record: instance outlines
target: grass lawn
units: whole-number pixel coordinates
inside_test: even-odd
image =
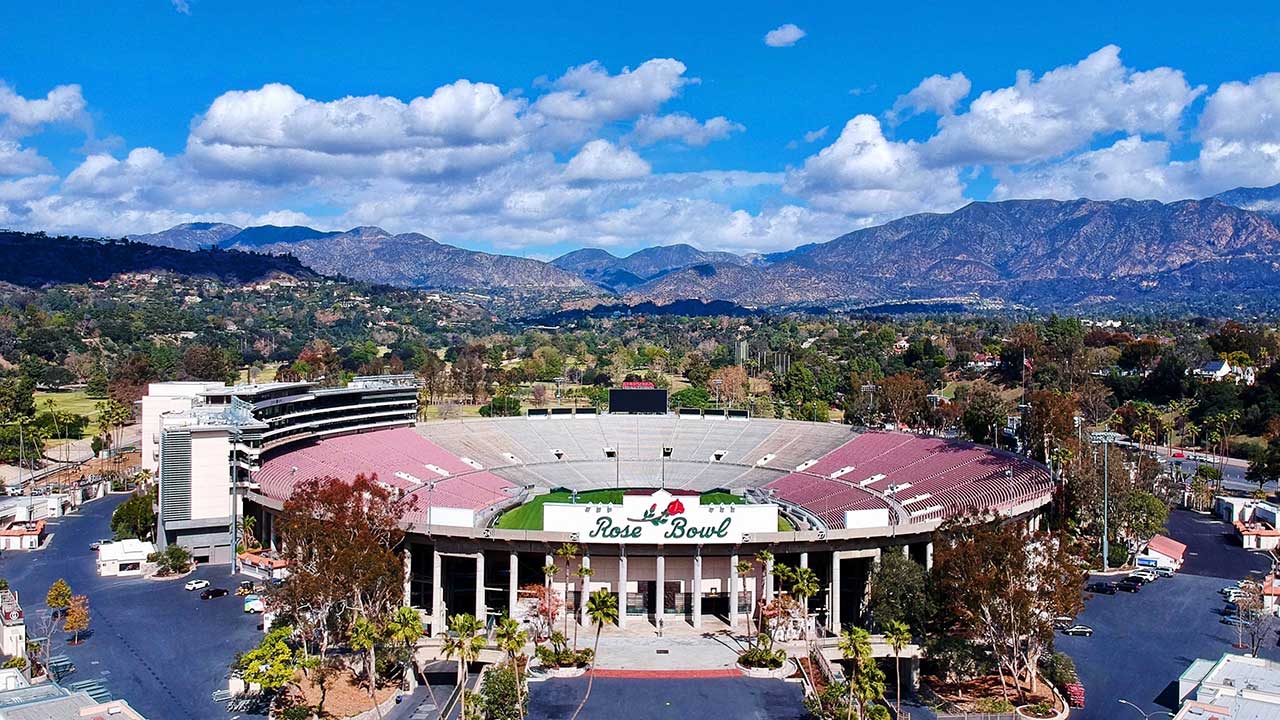
[[[97,403],[105,401],[101,399],[89,398],[83,390],[56,392],[35,392],[35,401],[38,410],[44,410],[48,401],[52,401],[58,410],[86,416],[90,419],[91,423],[97,418],[98,413],[95,407]]]
[[[529,502],[505,513],[499,518],[496,527],[500,529],[523,530],[543,530],[543,520],[542,505],[547,502],[560,503],[570,502],[571,494],[566,491],[557,491],[538,496]],[[584,503],[622,504],[624,490],[596,490],[578,493],[578,501]],[[726,492],[709,492],[701,496],[701,504],[745,504],[745,498]],[[778,522],[778,531],[790,531],[794,528],[789,522],[780,516]]]

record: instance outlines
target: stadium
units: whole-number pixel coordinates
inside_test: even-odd
[[[810,602],[816,623],[831,628],[859,619],[874,562],[882,552],[903,552],[927,566],[931,561],[930,534],[944,519],[977,509],[1038,523],[1055,490],[1048,470],[1019,456],[957,441],[893,432],[855,432],[841,425],[732,416],[724,412],[603,413],[567,410],[509,418],[475,418],[325,435],[265,454],[244,507],[273,542],[272,519],[297,482],[314,477],[373,474],[399,497],[414,499],[407,523],[407,599],[439,628],[449,613],[474,612],[479,618],[522,613],[519,587],[547,582],[543,570],[562,543],[576,543],[590,578],[557,576],[555,584],[572,610],[590,590],[617,592],[623,612],[618,623],[687,624],[698,630],[718,623],[736,626],[754,606],[756,592],[772,593],[768,569],[754,570],[763,577],[736,577],[737,562],[769,549],[776,561],[813,569],[822,589]]]

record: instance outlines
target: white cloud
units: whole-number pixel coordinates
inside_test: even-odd
[[[42,156],[33,148],[22,147],[18,142],[0,138],[0,177],[9,176],[24,176],[48,170],[51,166],[48,160]]]
[[[58,123],[66,123],[84,127],[88,127],[88,117],[85,111],[85,102],[79,85],[60,85],[50,90],[43,99],[28,99],[20,95],[4,82],[0,80],[0,117],[6,121],[0,128],[0,134],[19,137],[39,130],[42,126]]]
[[[648,175],[651,169],[649,164],[631,149],[618,147],[605,140],[599,139],[588,142],[569,162],[564,175],[571,180],[600,181],[628,180]]]
[[[178,12],[185,15],[190,15],[190,8],[188,0],[171,0],[171,3],[174,9]]]
[[[923,154],[933,165],[1002,164],[1034,162],[1056,157],[1083,146],[1099,135],[1115,132],[1177,135],[1184,111],[1203,91],[1203,87],[1190,87],[1181,71],[1165,67],[1139,72],[1122,65],[1117,46],[1106,46],[1073,65],[1059,67],[1035,79],[1030,71],[1019,70],[1015,85],[982,93],[965,112],[940,118],[939,131],[924,147]]]
[[[971,91],[971,82],[961,71],[948,76],[937,74],[927,77],[909,92],[898,97],[888,115],[892,119],[906,115],[928,112],[941,116],[952,115],[956,106]]]
[[[677,140],[692,147],[702,147],[713,141],[724,139],[734,132],[742,132],[745,127],[722,116],[717,116],[701,122],[686,113],[674,113],[660,116],[650,115],[640,116],[628,138],[637,145],[644,146],[670,139]]]
[[[788,47],[792,46],[801,39],[806,36],[806,32],[792,23],[786,23],[768,32],[764,37],[764,43],[770,47]]]
[[[551,118],[593,124],[597,124],[654,113],[662,104],[676,96],[684,86],[699,82],[696,78],[685,77],[686,66],[678,60],[667,58],[648,60],[635,69],[625,68],[617,75],[612,75],[599,63],[594,61],[571,69],[552,83],[553,91],[540,97],[534,105],[534,110]]]
[[[827,135],[830,126],[824,126],[818,129],[804,133],[803,139],[807,143],[812,143],[823,138]]]
[[[1154,199],[1168,201],[1197,196],[1191,166],[1186,163],[1170,163],[1171,145],[1166,141],[1145,141],[1136,135],[1119,140],[1107,147],[1081,153],[1060,162],[1050,163],[1015,171],[1006,169],[996,170],[998,184],[993,194],[993,199],[1028,198],[1051,198],[1064,200],[1085,197],[1100,200],[1127,198]]]
[[[786,186],[788,192],[808,200],[811,206],[823,210],[853,215],[885,217],[919,211],[952,209],[963,202],[962,188],[955,168],[930,168],[921,163],[919,144],[889,141],[884,135],[880,121],[872,115],[859,115],[848,121],[836,141],[805,161],[803,167],[789,174]]]

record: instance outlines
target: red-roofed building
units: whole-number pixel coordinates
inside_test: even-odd
[[[1182,566],[1187,546],[1182,543],[1163,535],[1157,534],[1151,538],[1145,551],[1140,558],[1144,557],[1153,560],[1158,567],[1166,567],[1176,570]]]

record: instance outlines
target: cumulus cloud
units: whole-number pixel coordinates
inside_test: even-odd
[[[667,58],[648,60],[633,70],[625,67],[618,75],[612,75],[599,63],[594,61],[571,69],[552,83],[553,91],[539,98],[534,105],[534,110],[551,118],[589,123],[601,123],[653,113],[664,103],[676,96],[684,86],[697,83],[698,79],[685,76],[686,66],[678,60]]]
[[[1160,140],[1147,141],[1137,136],[1128,136],[1106,147],[1080,153],[1063,161],[1014,170],[1006,168],[996,170],[997,185],[993,194],[994,199],[1027,198],[1051,198],[1064,200],[1083,197],[1102,200],[1125,198],[1155,199],[1169,201],[1195,196],[1195,178],[1188,163],[1170,161],[1171,147],[1169,142]]]
[[[792,46],[801,39],[806,36],[806,32],[794,24],[788,23],[780,26],[768,32],[764,37],[764,43],[770,47],[788,47]]]
[[[1099,135],[1115,132],[1177,135],[1184,111],[1205,89],[1189,85],[1181,71],[1166,67],[1140,72],[1122,65],[1117,46],[1106,46],[1075,64],[1059,67],[1035,79],[1030,71],[1018,71],[1014,86],[983,92],[964,112],[940,118],[938,133],[928,141],[922,153],[932,165],[1028,163],[1053,158],[1083,146]]]
[[[849,120],[836,141],[805,161],[802,167],[789,175],[786,186],[788,192],[808,200],[809,204],[820,209],[848,214],[877,216],[894,215],[917,211],[953,209],[963,202],[961,183],[955,168],[930,168],[921,161],[919,144],[886,139],[879,119],[863,114]]]
[[[625,180],[646,176],[650,171],[650,165],[634,151],[628,148],[620,148],[605,140],[599,139],[587,143],[569,162],[564,174],[569,180],[603,181]]]
[[[190,8],[188,0],[171,0],[171,3],[174,9],[181,14],[190,15]]]
[[[32,133],[49,124],[67,123],[85,127],[88,122],[83,95],[79,84],[60,85],[50,90],[44,98],[30,99],[23,97],[4,82],[0,80],[0,118],[5,119],[0,131],[13,137]]]
[[[686,113],[674,113],[660,116],[650,115],[640,116],[628,138],[637,145],[642,146],[650,145],[666,140],[677,140],[692,147],[703,147],[713,141],[724,139],[733,133],[745,130],[743,125],[729,120],[723,116],[717,116],[701,122]]]
[[[971,82],[961,71],[948,76],[937,74],[927,77],[908,93],[898,97],[888,115],[892,119],[917,113],[930,112],[940,116],[948,116],[952,114],[956,106],[971,91]]]

